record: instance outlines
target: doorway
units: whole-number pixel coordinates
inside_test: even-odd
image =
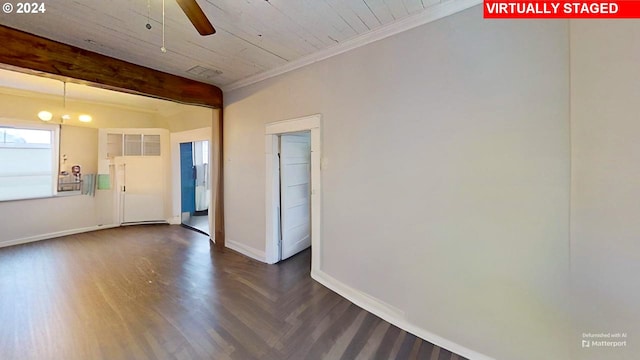
[[[320,168],[321,150],[320,141],[321,137],[320,126],[321,116],[318,114],[300,118],[266,124],[265,132],[266,168],[265,206],[266,222],[265,259],[267,263],[273,264],[311,246],[312,273],[320,268],[321,239],[320,235],[321,205],[321,183]]]
[[[180,162],[181,224],[188,227],[209,235],[209,202],[210,196],[209,141],[195,141],[180,143]]]

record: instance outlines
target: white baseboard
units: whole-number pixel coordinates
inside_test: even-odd
[[[417,326],[411,323],[407,320],[404,312],[392,306],[351,287],[341,282],[320,270],[312,270],[311,275],[312,278],[356,305],[392,324],[431,343],[472,360],[495,360],[495,359],[467,348]]]
[[[180,216],[175,216],[168,219],[167,218],[167,222],[171,225],[180,225],[182,223],[181,218]]]
[[[44,240],[64,236],[87,232],[118,227],[120,226],[116,224],[111,224],[109,225],[100,225],[88,227],[73,229],[50,233],[37,235],[29,237],[24,238],[5,241],[0,241],[0,247],[4,247],[22,244]]]
[[[264,250],[259,250],[229,239],[225,239],[225,246],[242,254],[264,263],[266,263],[266,258]]]

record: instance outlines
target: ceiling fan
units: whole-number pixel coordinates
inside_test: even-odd
[[[195,0],[176,0],[176,1],[186,15],[199,33],[199,34],[203,36],[210,35],[214,34],[216,31],[213,26],[208,19],[201,8]]]

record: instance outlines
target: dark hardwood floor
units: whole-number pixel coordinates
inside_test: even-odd
[[[211,248],[206,236],[179,226],[148,225],[97,231],[0,249],[0,359],[243,359],[463,359],[456,355],[413,336],[359,308],[310,278],[310,250],[306,251],[278,265],[266,265],[229,250],[222,252]]]

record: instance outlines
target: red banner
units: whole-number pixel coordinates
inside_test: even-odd
[[[548,19],[557,18],[640,18],[640,1],[527,1],[484,0],[484,18],[544,18]]]

